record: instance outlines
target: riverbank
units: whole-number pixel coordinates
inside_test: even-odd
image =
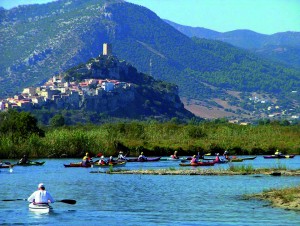
[[[300,184],[299,186],[291,188],[276,189],[272,189],[264,191],[262,193],[250,195],[246,195],[245,198],[248,199],[256,199],[269,201],[271,206],[276,207],[282,208],[288,210],[293,210],[300,211]]]

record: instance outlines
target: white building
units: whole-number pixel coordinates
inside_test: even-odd
[[[5,103],[2,101],[0,101],[0,109],[2,112],[5,108]]]
[[[114,83],[110,82],[102,82],[101,87],[107,92],[114,90]]]

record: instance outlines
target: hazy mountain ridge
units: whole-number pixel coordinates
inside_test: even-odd
[[[293,90],[299,90],[300,72],[259,58],[255,55],[225,43],[205,40],[193,40],[180,32],[160,19],[155,13],[143,7],[121,1],[90,0],[84,1],[65,1],[61,0],[43,5],[25,6],[16,8],[12,11],[5,11],[5,14],[9,14],[1,24],[0,29],[1,36],[6,37],[0,47],[6,53],[1,56],[0,64],[1,82],[0,80],[1,96],[5,90],[14,92],[22,87],[40,83],[54,74],[86,61],[92,57],[97,57],[102,50],[102,42],[112,43],[114,55],[131,63],[140,71],[150,74],[155,78],[174,83],[179,86],[181,96],[212,102],[212,98],[231,98],[224,88],[242,92],[247,91],[270,92],[275,95],[283,95]],[[24,13],[19,14],[19,10],[32,11],[31,20],[23,18]],[[290,79],[289,84],[282,86],[288,76]],[[238,81],[243,85],[238,85]],[[247,90],[243,90],[246,86]]]
[[[101,33],[105,29],[99,17],[103,16],[101,6],[99,1],[92,1],[86,2],[74,1],[61,1],[49,3],[45,5],[33,5],[17,7],[5,12],[5,18],[1,24],[0,32],[3,43],[0,47],[4,54],[1,60],[0,70],[3,74],[7,74],[8,81],[2,77],[3,82],[13,82],[16,87],[20,87],[32,84],[31,77],[36,77],[36,81],[50,77],[54,73],[65,69],[87,60],[93,56],[98,56],[102,49],[103,39],[107,40],[106,33]],[[92,28],[102,26],[102,29],[96,30]],[[86,33],[90,34],[88,38],[85,34]]]
[[[207,39],[217,40],[232,44],[234,46],[250,50],[260,55],[272,60],[281,62],[295,67],[300,68],[300,32],[294,32],[290,31],[284,32],[280,32],[270,35],[261,34],[250,30],[237,30],[226,32],[219,32],[204,28],[198,27],[194,27],[181,25],[168,20],[163,20],[165,21],[184,34],[190,37],[206,38]],[[278,49],[283,49],[283,51],[278,51]]]

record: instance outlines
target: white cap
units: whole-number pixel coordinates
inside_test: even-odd
[[[102,155],[101,158],[102,159],[105,157]]]
[[[38,186],[38,188],[43,188],[41,187],[45,188],[44,184],[42,183],[41,182]]]

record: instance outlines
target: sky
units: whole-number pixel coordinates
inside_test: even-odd
[[[126,0],[126,1],[146,7],[156,13],[160,18],[169,20],[182,25],[197,27],[202,27],[220,32],[230,31],[240,29],[246,29],[265,34],[273,34],[278,32],[293,31],[300,32],[300,0]],[[54,0],[0,0],[0,6],[8,9],[21,4],[46,3]]]

